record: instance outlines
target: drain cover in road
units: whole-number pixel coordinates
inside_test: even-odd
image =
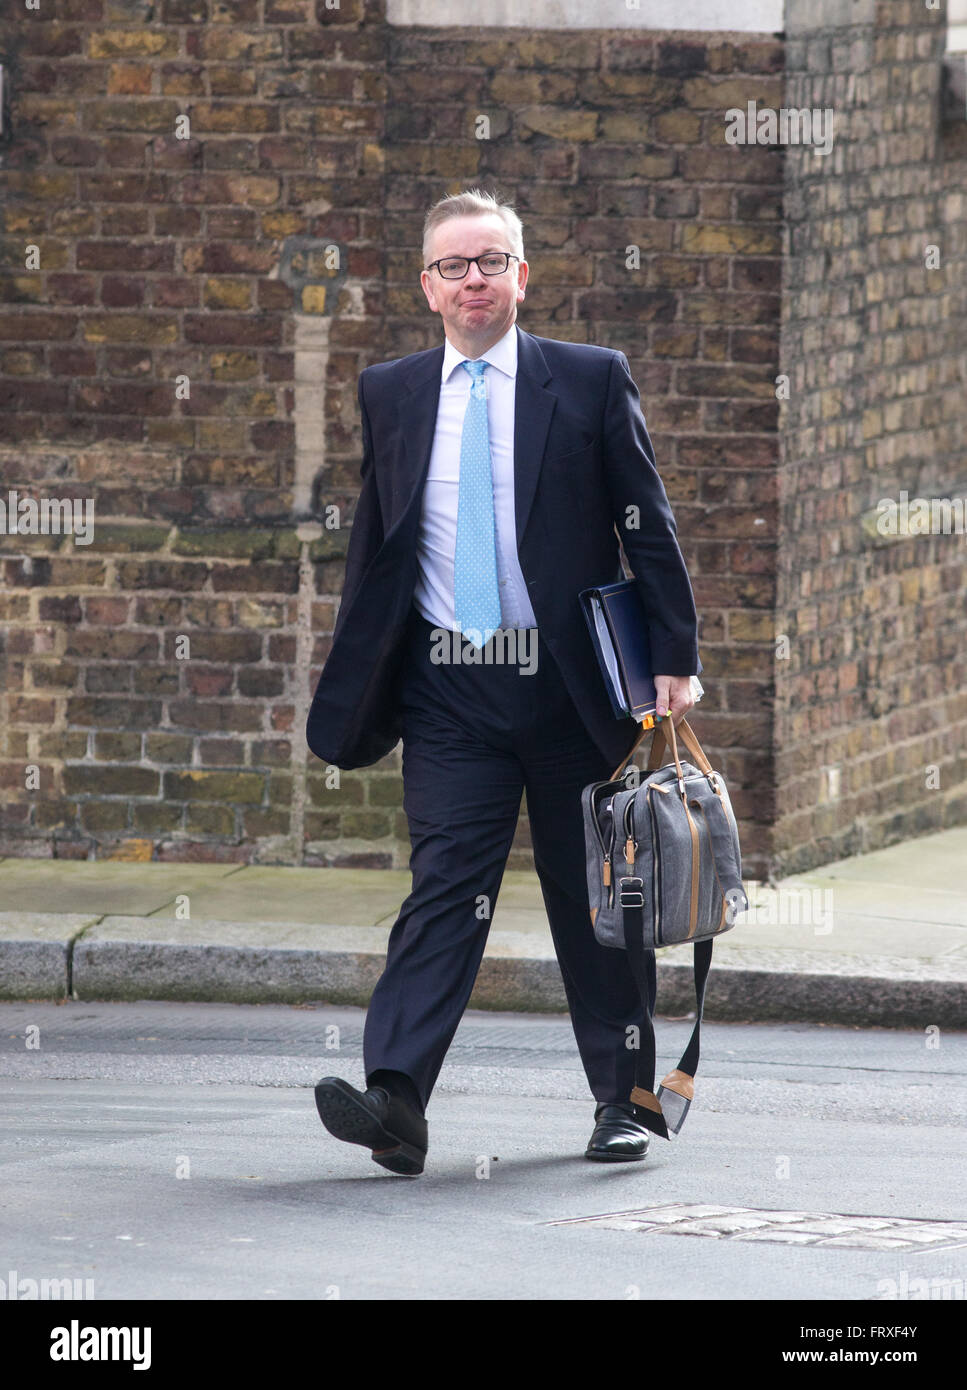
[[[758,1209],[699,1204],[672,1203],[647,1208],[546,1223],[557,1226],[595,1226],[607,1229],[710,1237],[720,1239],[873,1250],[943,1248],[967,1244],[967,1223],[891,1217]]]

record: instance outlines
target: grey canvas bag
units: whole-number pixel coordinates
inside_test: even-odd
[[[646,725],[610,780],[589,785],[582,792],[590,917],[595,937],[604,946],[626,949],[642,1002],[644,1017],[631,1100],[637,1107],[641,1122],[663,1137],[680,1130],[694,1094],[694,1077],[699,1059],[701,1018],[714,938],[733,927],[736,914],[749,908],[742,884],[738,830],[723,777],[712,768],[689,724],[683,719],[676,730],[669,716],[656,724],[648,764],[643,775],[631,767],[626,778],[619,775],[648,731]],[[667,946],[694,942],[694,970],[697,1012],[693,1033],[678,1065],[654,1093],[655,1045],[653,1021],[656,987],[655,951]],[[678,746],[679,736],[695,762],[682,761]],[[674,762],[661,766],[670,750]]]

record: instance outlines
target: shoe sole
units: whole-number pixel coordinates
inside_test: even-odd
[[[399,1175],[416,1177],[423,1172],[425,1155],[420,1149],[399,1139],[384,1128],[355,1096],[335,1083],[318,1083],[314,1092],[317,1111],[324,1126],[336,1139],[370,1148],[374,1162]]]
[[[593,1161],[614,1162],[632,1162],[644,1160],[647,1156],[647,1150],[642,1153],[633,1154],[610,1152],[592,1152],[586,1151],[584,1156],[588,1159]]]

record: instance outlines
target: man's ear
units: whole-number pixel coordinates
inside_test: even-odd
[[[431,288],[432,281],[428,273],[424,271],[421,274],[421,284],[432,312],[440,312]]]

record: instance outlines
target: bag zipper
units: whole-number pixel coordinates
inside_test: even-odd
[[[633,870],[637,851],[638,843],[634,836],[634,821],[633,814],[635,797],[633,793],[628,800],[624,809],[623,819],[625,836],[625,862]]]
[[[608,804],[608,809],[610,813],[610,842],[606,852],[604,869],[605,879],[608,889],[608,907],[613,908],[615,900],[614,856],[617,839],[617,823],[614,802],[618,794],[617,790],[612,796]]]
[[[660,909],[661,897],[660,857],[656,829],[656,820],[651,803],[651,789],[647,794],[651,836],[653,864],[653,914],[654,932],[656,945],[662,945],[661,928],[661,914]]]
[[[591,819],[602,851],[603,861],[602,872],[603,884],[608,890],[608,908],[613,907],[614,889],[612,871],[612,862],[614,842],[614,818],[613,809],[614,793],[604,809],[611,812],[611,845],[606,845],[601,830],[597,814],[593,812],[593,792],[592,795],[592,814]],[[608,786],[606,782],[600,786]]]

